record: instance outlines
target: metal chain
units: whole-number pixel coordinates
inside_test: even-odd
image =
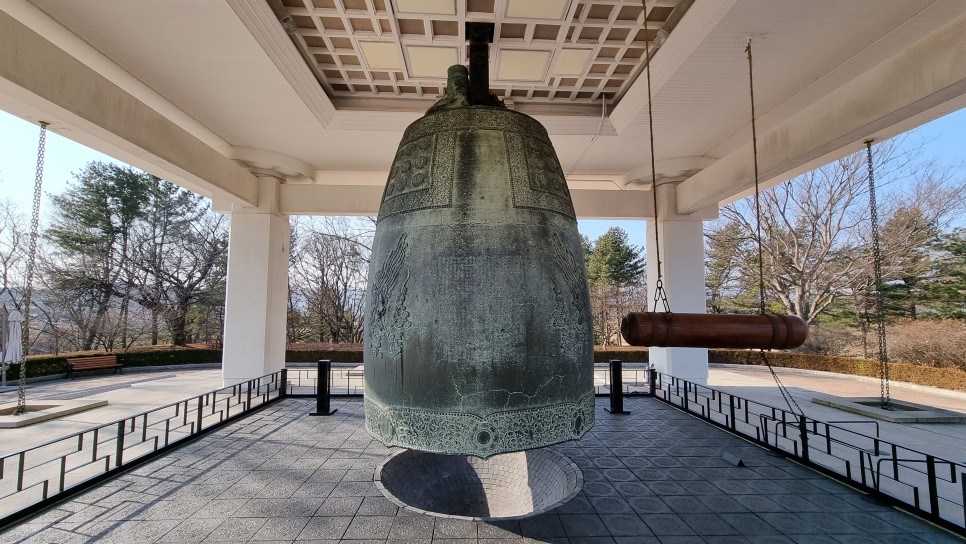
[[[760,189],[755,106],[753,71],[752,43],[749,37],[745,51],[747,55],[751,111],[751,124],[753,149],[755,201],[759,283],[759,314],[766,315],[765,286],[763,268],[763,243],[761,231],[762,214],[760,203]],[[789,409],[793,414],[805,414],[802,410],[770,364],[765,349],[759,350],[761,360],[768,369]]]
[[[648,96],[648,111],[649,133],[650,159],[652,186],[652,199],[654,214],[654,230],[656,269],[655,291],[653,297],[653,311],[657,312],[658,302],[662,303],[666,319],[670,321],[673,317],[663,280],[663,263],[661,258],[659,228],[656,170],[656,165],[654,135],[654,126],[652,100],[651,71],[651,50],[649,42],[645,48],[646,62],[645,70]],[[644,28],[645,36],[649,33],[646,0],[642,0],[644,11]]]
[[[873,261],[875,296],[875,310],[878,336],[880,373],[880,401],[883,408],[887,409],[891,407],[891,402],[885,320],[885,314],[881,262],[881,251],[879,239],[878,218],[875,188],[872,146],[873,140],[869,139],[864,142],[866,146],[869,189],[870,211],[872,239]]]
[[[754,90],[752,48],[750,37],[745,50],[747,54],[749,73],[749,81],[751,112],[751,123],[754,165],[754,176],[757,242],[759,282],[759,311],[763,316],[766,312],[765,287],[763,269],[763,244],[761,230],[761,223],[760,188],[758,158],[755,103]]]
[[[23,309],[22,350],[22,357],[18,385],[18,406],[13,415],[21,415],[27,413],[25,392],[26,380],[26,356],[29,351],[30,329],[30,311],[32,299],[32,286],[39,227],[40,207],[41,200],[47,129],[49,123],[41,121],[37,160],[34,187],[32,214],[27,266],[26,282]]]

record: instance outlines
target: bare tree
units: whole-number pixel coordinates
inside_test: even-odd
[[[0,205],[0,303],[10,303],[19,310],[24,310],[21,306],[23,301],[23,281],[25,274],[26,254],[29,234],[23,227],[27,224],[26,219],[9,200],[1,200]]]
[[[202,199],[163,181],[151,193],[151,204],[146,208],[153,212],[150,220],[144,222],[138,232],[135,260],[143,273],[127,285],[131,298],[152,312],[152,323],[159,317],[164,320],[174,345],[186,345],[189,340],[189,315],[192,306],[213,296],[215,291],[223,293],[227,261],[227,241],[226,216],[214,214],[203,208]]]
[[[373,225],[371,221],[342,217],[328,217],[314,221],[304,221],[298,239],[297,257],[292,260],[290,314],[304,312],[303,328],[313,331],[307,339],[323,342],[360,342],[362,337],[365,286],[368,267]],[[290,338],[301,336],[290,330]]]
[[[764,282],[767,297],[807,322],[813,321],[840,299],[857,296],[867,290],[870,270],[868,184],[866,154],[862,152],[848,156],[761,193],[761,236]],[[885,274],[889,278],[918,270],[912,263],[923,256],[913,255],[936,233],[935,229],[963,211],[966,183],[952,179],[952,170],[941,171],[933,164],[915,160],[920,148],[901,150],[901,140],[891,140],[875,146],[874,165],[880,188],[892,188],[897,181],[904,181],[906,186],[879,200],[884,203],[879,212],[882,227]],[[744,293],[758,292],[758,234],[753,200],[749,199],[722,208],[725,225],[741,234],[714,230],[709,236],[709,242],[727,239],[738,265],[737,277]],[[708,251],[722,251],[712,246]]]

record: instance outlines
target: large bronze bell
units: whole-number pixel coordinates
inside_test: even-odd
[[[406,130],[392,165],[379,212],[370,266],[365,323],[366,430],[385,444],[432,452],[488,457],[501,453],[530,449],[579,438],[593,426],[594,410],[592,322],[583,254],[569,190],[546,130],[534,118],[505,108],[489,94],[485,105],[472,105],[467,69],[451,66],[446,96]]]

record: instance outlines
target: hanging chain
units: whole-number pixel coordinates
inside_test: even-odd
[[[749,82],[751,109],[751,123],[754,166],[754,177],[757,239],[759,287],[759,311],[763,316],[766,312],[765,287],[763,268],[763,246],[761,228],[761,214],[758,158],[755,103],[754,90],[752,49],[751,40],[749,37],[746,48],[749,71]]]
[[[41,121],[34,187],[27,266],[26,281],[23,307],[21,363],[18,385],[18,406],[13,415],[21,415],[26,413],[26,397],[25,393],[26,381],[26,357],[29,351],[30,339],[30,311],[32,300],[32,288],[38,236],[43,174],[47,129],[49,123]]]
[[[653,311],[657,312],[658,304],[662,304],[666,320],[672,320],[673,316],[663,281],[663,263],[661,257],[659,227],[656,170],[653,111],[652,100],[653,99],[651,81],[651,53],[650,42],[645,46],[646,61],[645,72],[647,85],[650,158],[650,162],[652,178],[652,199],[654,214],[654,230],[656,269],[655,291],[653,297]],[[644,26],[645,36],[649,34],[648,22],[647,1],[643,0],[644,14]]]
[[[891,402],[887,347],[886,340],[885,314],[881,262],[881,251],[879,238],[877,206],[875,188],[872,146],[873,140],[869,139],[864,142],[866,146],[868,175],[873,258],[874,281],[875,291],[875,313],[877,322],[878,344],[878,352],[880,368],[880,401],[883,408],[890,408]]]
[[[763,243],[761,229],[762,215],[760,201],[760,188],[755,105],[753,71],[752,43],[749,37],[745,51],[747,53],[751,110],[751,123],[753,151],[756,222],[758,260],[759,300],[759,314],[766,315],[765,284],[763,266]],[[781,380],[770,363],[765,350],[760,348],[759,355],[762,363],[767,367],[790,411],[795,414],[805,414]]]

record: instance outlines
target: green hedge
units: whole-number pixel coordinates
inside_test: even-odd
[[[358,363],[363,363],[363,352],[360,350],[294,350],[290,349],[286,351],[286,362],[316,362],[320,360],[329,360],[333,362]]]
[[[777,367],[812,370],[879,378],[879,361],[837,356],[813,355],[785,352],[768,352],[768,358],[771,365]],[[889,378],[896,381],[954,390],[966,391],[966,372],[957,369],[889,362]],[[739,350],[710,350],[709,361],[713,363],[730,364],[760,364],[758,356],[754,352]]]
[[[776,367],[806,369],[878,378],[879,368],[878,362],[855,358],[801,354],[789,352],[768,352],[769,362]],[[218,363],[223,357],[220,349],[159,349],[155,350],[142,350],[117,354],[120,363],[125,367],[134,367]],[[890,377],[897,381],[955,390],[966,391],[966,372],[956,369],[897,363],[889,363]],[[363,350],[286,350],[286,362],[315,362],[324,358],[336,362],[363,363]],[[66,358],[62,356],[36,356],[29,358],[27,368],[29,378],[66,374]],[[594,360],[600,364],[616,358],[626,362],[649,362],[647,349],[632,348],[595,349]],[[756,352],[741,350],[709,350],[710,363],[729,364],[760,364]],[[19,365],[12,365],[8,370],[8,380],[19,379]]]
[[[156,350],[144,350],[129,352],[115,353],[119,362],[124,367],[138,367],[195,364],[220,363],[222,354],[221,350],[213,349],[160,349]],[[67,356],[31,356],[27,362],[27,378],[66,374],[67,366]],[[11,365],[7,372],[8,381],[19,379],[20,365]],[[78,358],[82,357],[103,356],[103,353],[78,355]]]

